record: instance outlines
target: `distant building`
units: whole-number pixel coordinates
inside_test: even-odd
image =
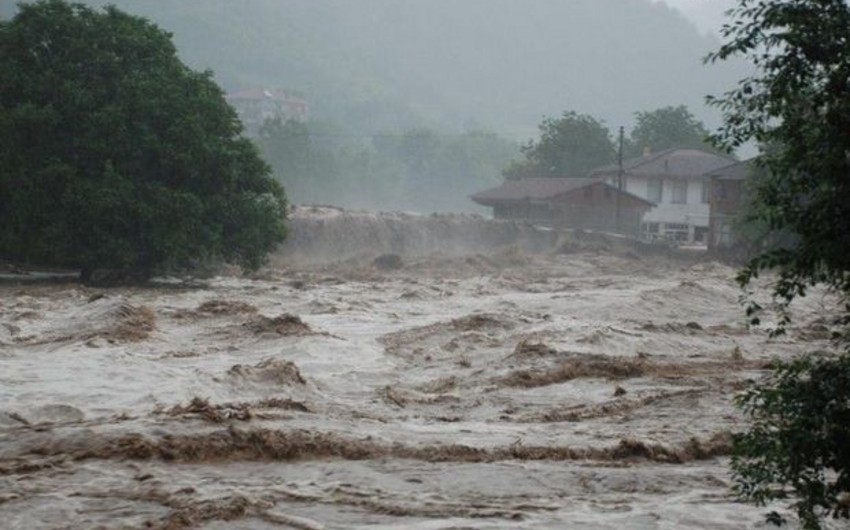
[[[476,203],[493,208],[494,219],[523,220],[548,226],[622,232],[637,235],[642,217],[655,205],[649,201],[630,193],[622,191],[600,179],[584,178],[525,178],[514,180],[507,180],[500,186],[477,193],[469,197]]]
[[[248,135],[255,136],[264,122],[268,119],[279,118],[284,121],[293,120],[303,122],[307,121],[309,110],[307,101],[281,89],[268,90],[264,89],[248,89],[226,95],[227,101],[233,106],[240,118]]]
[[[643,155],[623,161],[624,191],[645,199],[655,206],[643,216],[641,224],[641,237],[651,240],[664,239],[686,244],[708,244],[710,219],[710,172],[734,164],[735,160],[729,157],[697,149],[686,149],[675,148],[653,153],[646,151]],[[603,179],[609,184],[616,185],[619,173],[619,165],[613,164],[593,170],[590,176]]]
[[[733,247],[738,241],[735,231],[735,224],[746,204],[746,182],[752,171],[751,161],[733,163],[708,173],[706,176],[710,179],[711,185],[709,236],[707,244],[710,250]]]

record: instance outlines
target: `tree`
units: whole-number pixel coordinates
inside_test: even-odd
[[[651,111],[639,112],[635,113],[636,124],[631,132],[628,151],[631,156],[639,156],[647,146],[653,151],[659,151],[675,147],[705,149],[715,150],[708,141],[709,133],[702,122],[696,119],[683,104],[677,107],[669,106]]]
[[[740,272],[739,281],[745,287],[764,270],[776,271],[772,292],[780,310],[780,334],[789,320],[788,305],[814,285],[825,284],[840,297],[836,320],[838,353],[825,358],[806,357],[789,363],[778,363],[774,374],[738,399],[753,421],[751,429],[737,438],[733,463],[738,492],[746,499],[760,504],[789,497],[805,529],[821,528],[821,516],[849,517],[850,489],[850,368],[847,325],[850,321],[850,135],[850,9],[844,0],[740,0],[730,14],[732,21],[723,27],[724,44],[707,58],[711,62],[742,55],[754,64],[756,75],[742,80],[731,92],[710,101],[722,110],[725,123],[713,139],[728,150],[750,141],[773,147],[760,153],[756,163],[768,170],[755,188],[756,217],[772,230],[793,233],[782,245],[767,246]],[[752,301],[747,310],[753,322],[757,323],[763,308]],[[775,522],[781,519],[775,512],[770,516]]]
[[[531,177],[570,177],[585,176],[591,169],[613,162],[616,157],[616,151],[609,130],[603,123],[588,115],[577,114],[573,111],[565,111],[560,119],[545,118],[539,126],[540,137],[537,141],[531,140],[520,149],[526,159],[512,164],[503,172],[508,178]]]
[[[266,121],[259,130],[259,144],[265,159],[271,164],[274,174],[285,187],[289,196],[294,200],[305,202],[316,202],[331,193],[338,178],[338,172],[333,154],[328,150],[314,144],[308,124],[293,120],[283,120],[278,117]]]
[[[224,259],[252,269],[261,265],[267,253],[284,237],[285,196],[251,142],[241,136],[241,125],[209,72],[193,72],[180,61],[168,34],[149,22],[111,7],[99,11],[59,0],[43,0],[33,4],[21,4],[15,18],[0,23],[0,255],[8,259],[36,264],[80,268],[85,280],[98,268],[133,270],[143,276],[167,269],[188,267],[201,261]]]

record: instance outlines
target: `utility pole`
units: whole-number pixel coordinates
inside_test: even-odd
[[[618,171],[617,188],[618,192],[616,196],[615,205],[615,215],[616,231],[620,232],[621,226],[621,193],[624,189],[623,151],[624,141],[624,127],[620,125],[619,130],[618,155]]]

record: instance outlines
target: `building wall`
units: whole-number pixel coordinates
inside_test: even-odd
[[[501,204],[493,207],[493,214],[495,219],[522,220],[533,222],[551,223],[554,216],[551,205],[543,203],[535,203],[524,201],[518,201]]]
[[[686,198],[686,204],[673,204],[673,182],[677,179],[662,178],[662,202],[648,212],[644,218],[644,222],[686,224],[704,228],[708,228],[710,208],[708,202],[703,202],[703,180],[691,180],[685,181],[687,185]],[[649,179],[644,177],[626,177],[626,191],[641,197],[649,199]]]
[[[668,177],[659,177],[662,182],[662,200],[642,217],[643,228],[642,235],[649,239],[668,239],[683,243],[707,243],[710,223],[710,184],[708,179],[676,179]],[[655,202],[649,195],[651,178],[647,177],[626,175],[625,180],[625,190],[638,196]],[[673,182],[686,182],[686,203],[673,203]],[[614,185],[616,178],[607,180]]]
[[[634,197],[619,193],[614,188],[599,183],[575,190],[556,198],[559,210],[558,219],[561,226],[574,228],[620,232],[637,236],[640,231],[641,219],[650,206]],[[617,198],[619,194],[619,205]]]

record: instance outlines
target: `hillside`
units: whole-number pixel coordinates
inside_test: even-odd
[[[286,87],[300,91],[311,101],[313,118],[343,124],[360,133],[424,126],[457,130],[471,126],[484,127],[517,139],[531,138],[541,117],[572,109],[602,117],[612,126],[631,123],[632,112],[673,104],[686,104],[709,125],[717,124],[716,116],[702,105],[704,95],[728,89],[743,73],[740,67],[703,67],[700,58],[717,44],[671,8],[645,0],[537,0],[533,2],[516,0],[357,0],[244,0],[236,4],[222,0],[175,2],[171,0],[112,0],[121,8],[151,18],[173,34],[185,60],[197,68],[213,68],[218,79],[228,90],[261,85]]]

